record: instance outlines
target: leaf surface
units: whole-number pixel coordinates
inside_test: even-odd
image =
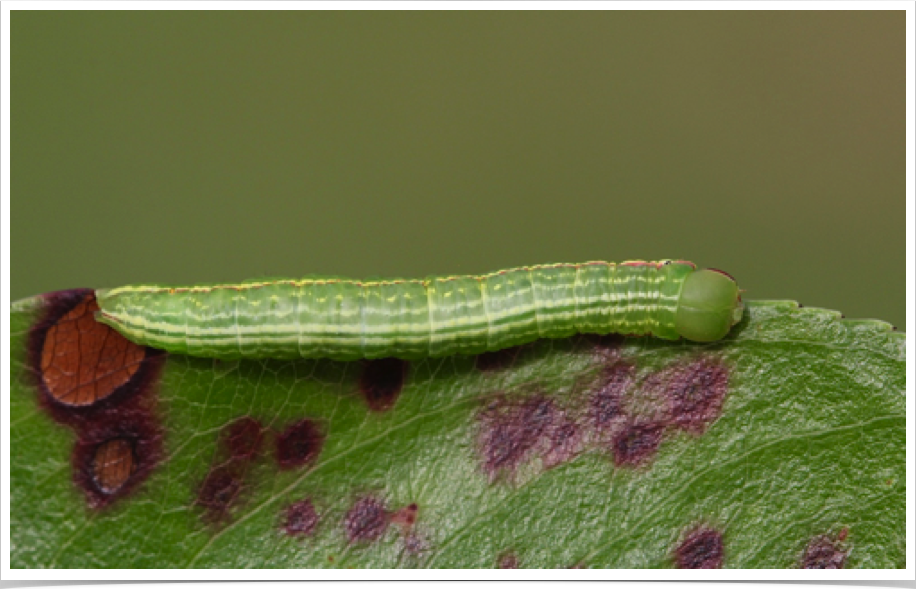
[[[71,411],[43,403],[28,350],[31,331],[45,314],[45,299],[33,297],[11,308],[13,374],[11,397],[11,562],[13,567],[396,567],[649,568],[704,565],[731,568],[785,568],[832,563],[851,568],[896,568],[905,566],[905,336],[881,322],[840,320],[839,314],[785,302],[751,302],[743,321],[726,340],[710,345],[665,342],[647,338],[578,338],[540,342],[500,354],[413,362],[408,365],[319,361],[221,361],[170,355],[145,393],[145,426],[161,434],[159,454],[135,445],[133,476],[147,468],[141,482],[94,508],[86,485],[98,486],[99,444],[133,417],[112,404],[108,417],[71,418]]]

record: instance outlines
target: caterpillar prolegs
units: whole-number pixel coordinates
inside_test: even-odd
[[[134,342],[176,353],[224,359],[259,358],[329,358],[339,360],[391,357],[413,359],[493,351],[544,338],[563,338],[578,333],[642,335],[707,342],[723,338],[744,313],[738,286],[730,276],[717,270],[697,270],[693,263],[681,261],[559,264],[515,268],[477,276],[455,276],[367,281],[313,276],[300,279],[259,280],[235,284],[177,287],[157,285],[137,285],[97,291],[98,319]]]

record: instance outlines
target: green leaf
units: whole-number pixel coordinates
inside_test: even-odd
[[[714,558],[720,532],[724,568],[798,568],[805,554],[851,568],[905,567],[905,336],[881,322],[841,320],[837,313],[780,302],[751,302],[744,320],[726,340],[708,346],[643,338],[546,341],[487,358],[459,357],[410,363],[404,388],[388,410],[382,402],[372,411],[360,390],[360,380],[379,386],[383,377],[398,380],[387,365],[304,360],[231,362],[168,356],[157,386],[148,393],[148,419],[163,431],[161,460],[154,461],[147,479],[103,508],[91,507],[75,473],[86,460],[73,455],[77,440],[116,426],[97,417],[67,424],[68,416],[41,403],[27,356],[28,333],[43,314],[43,298],[16,302],[11,311],[13,368],[11,402],[11,562],[13,567],[547,567],[673,567],[691,551],[680,543],[700,545],[694,559]],[[304,466],[281,468],[276,448],[280,431],[306,418],[327,435],[314,461]],[[250,459],[231,459],[224,428],[247,415],[265,428],[260,452]],[[288,506],[309,499],[318,519],[311,535],[291,536],[284,529]],[[207,495],[205,479],[213,472],[232,472],[239,493],[227,492]],[[416,505],[416,523],[407,524],[411,504]]]

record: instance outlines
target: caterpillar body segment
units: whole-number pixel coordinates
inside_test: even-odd
[[[237,284],[187,286],[137,285],[97,291],[100,319],[134,342],[180,354],[226,359],[265,358],[329,358],[339,360],[391,357],[413,359],[493,351],[544,338],[564,338],[576,333],[648,335],[666,339],[686,338],[697,341],[713,341],[725,336],[744,311],[736,282],[720,271],[700,270],[687,261],[648,262],[557,264],[515,268],[478,276],[450,276],[411,280],[360,280],[316,276],[293,279],[252,280]]]

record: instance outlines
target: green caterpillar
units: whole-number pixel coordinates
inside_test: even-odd
[[[544,338],[563,338],[579,333],[644,335],[707,342],[723,338],[744,313],[739,290],[733,278],[717,270],[697,270],[693,263],[681,261],[557,264],[510,269],[479,276],[430,277],[426,279],[362,281],[328,277],[250,281],[241,284],[179,287],[152,285],[129,286],[95,292],[101,309],[96,318],[135,342],[175,353],[224,359],[261,358],[329,358],[339,360],[391,357],[413,359],[493,351]]]

